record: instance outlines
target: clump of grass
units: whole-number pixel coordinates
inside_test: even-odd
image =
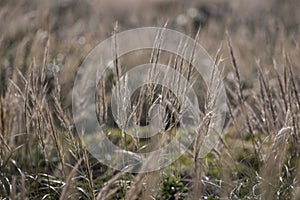
[[[213,68],[222,65],[231,66],[230,70],[225,67],[224,73],[233,74],[233,79],[224,79],[228,98],[228,113],[223,135],[219,137],[220,143],[206,157],[199,156],[210,121],[213,115],[214,97],[208,92],[202,109],[201,120],[194,143],[178,161],[164,169],[149,173],[134,174],[127,171],[117,172],[101,164],[87,152],[86,148],[76,136],[68,102],[67,90],[73,77],[71,68],[81,62],[83,52],[87,52],[93,45],[94,39],[104,35],[93,32],[83,36],[79,27],[84,26],[80,20],[74,23],[70,31],[60,31],[59,21],[53,21],[49,14],[51,10],[57,11],[57,15],[65,16],[56,5],[42,7],[44,13],[40,20],[48,18],[50,28],[54,33],[48,34],[46,24],[33,23],[29,33],[24,27],[39,11],[17,12],[24,7],[26,1],[15,5],[16,12],[9,12],[11,4],[4,2],[0,10],[0,25],[5,30],[0,37],[0,78],[0,198],[21,199],[178,199],[221,199],[299,199],[299,129],[300,125],[299,68],[298,64],[299,60],[298,34],[291,34],[292,27],[286,27],[280,20],[276,22],[278,30],[274,32],[269,24],[267,30],[272,35],[268,40],[269,44],[264,44],[265,33],[250,25],[232,23],[233,32],[227,35],[228,52],[220,47],[217,52]],[[181,109],[178,101],[170,91],[165,88],[149,84],[139,90],[136,100],[129,102],[127,97],[122,105],[132,113],[135,125],[148,124],[150,119],[146,112],[157,102],[167,106],[166,114],[162,120],[166,128],[160,132],[163,137],[141,140],[128,135],[126,131],[126,121],[121,112],[124,107],[120,108],[121,130],[113,123],[108,131],[115,144],[123,147],[127,150],[141,152],[148,150],[158,149],[172,139],[177,127]],[[101,79],[98,85],[97,108],[100,123],[110,123],[110,100],[109,91],[124,73],[123,68],[125,59],[118,59],[118,36],[114,33],[114,69],[112,75],[106,79]],[[157,76],[156,65],[167,60],[165,64],[182,73],[189,81],[193,78],[191,61],[195,55],[192,52],[190,61],[186,61],[178,55],[165,58],[166,52],[162,52],[159,48],[164,42],[164,35],[163,31],[157,35],[154,48],[149,56],[153,68],[148,75],[149,80],[154,80]],[[203,42],[210,49],[217,49],[216,44],[223,39],[223,24],[209,20],[207,25],[196,35],[195,40]],[[151,156],[140,169],[156,164],[155,159]],[[166,77],[165,80],[180,86],[178,77]],[[8,25],[6,16],[16,15],[14,21],[16,25]],[[186,50],[185,42],[181,41],[177,51],[183,54]],[[211,79],[222,81],[221,74],[213,73]],[[257,71],[257,79],[250,77],[248,71]],[[126,88],[118,88],[119,99],[123,98],[122,93]],[[96,23],[91,19],[87,19],[87,25]],[[103,25],[103,30],[110,30],[110,25]],[[56,67],[61,68],[63,72],[56,72]],[[65,23],[74,18],[65,18]],[[223,63],[221,53],[226,57]],[[168,26],[174,26],[171,20]]]
[[[298,140],[299,128],[295,119],[299,117],[298,96],[298,90],[295,83],[295,79],[289,59],[287,58],[281,75],[275,61],[274,63],[277,85],[271,85],[262,68],[260,62],[257,62],[260,88],[260,93],[248,98],[249,103],[253,99],[252,105],[248,103],[244,96],[240,79],[240,75],[234,55],[232,46],[229,41],[229,48],[236,76],[236,87],[238,91],[237,95],[231,93],[236,102],[237,100],[238,116],[243,118],[247,131],[250,135],[254,152],[254,156],[257,164],[249,167],[255,169],[254,173],[249,178],[257,174],[258,179],[253,182],[256,194],[261,194],[264,199],[287,198],[292,198],[292,189],[296,176],[289,171],[298,168],[298,154],[294,152],[298,149],[295,145]],[[230,114],[234,121],[236,117],[232,113],[232,105]],[[261,190],[257,189],[259,184]],[[242,196],[248,195],[244,193]],[[240,129],[237,124],[237,129]],[[260,135],[263,134],[263,139]],[[292,168],[290,163],[293,163]],[[249,194],[254,192],[249,191]]]

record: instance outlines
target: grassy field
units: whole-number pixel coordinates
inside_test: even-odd
[[[205,0],[201,1],[157,0],[142,1],[134,0],[123,1],[117,0],[61,0],[48,1],[28,0],[0,0],[0,199],[179,199],[300,199],[300,145],[300,52],[299,48],[300,36],[300,2],[296,0],[273,0],[244,2],[237,0]],[[204,123],[199,124],[196,139],[185,154],[169,166],[158,171],[143,173],[131,173],[115,170],[100,163],[89,152],[77,135],[72,114],[72,89],[77,71],[87,54],[100,42],[113,35],[113,33],[146,26],[164,27],[166,23],[167,28],[182,32],[197,40],[213,58],[218,68],[223,69],[222,76],[213,77],[223,81],[226,89],[228,110],[223,131],[216,146],[203,158],[199,157],[199,149],[203,141],[201,135],[206,134],[212,112],[210,100],[204,93],[201,118]],[[157,141],[168,142],[175,134],[177,126],[170,126],[174,121],[174,116],[170,115],[167,121],[169,128],[163,131],[165,137],[157,137],[147,140],[138,140],[124,136],[124,130],[120,129],[112,122],[109,105],[110,94],[104,90],[113,86],[116,76],[106,80],[105,86],[99,84],[99,91],[107,97],[97,96],[100,100],[97,105],[99,119],[111,125],[105,134],[115,144],[130,151],[141,152],[158,147],[152,144]],[[166,63],[163,52],[158,53],[153,50],[140,55],[127,55],[119,60],[119,65],[132,66],[145,60]],[[155,91],[170,98],[174,95],[160,88]],[[183,70],[186,65],[182,59],[176,66]],[[144,105],[137,100],[137,104],[143,113]],[[175,61],[170,59],[169,65],[174,65]],[[178,107],[176,101],[171,102]],[[153,104],[153,98],[148,103]]]

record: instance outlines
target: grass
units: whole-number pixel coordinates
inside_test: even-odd
[[[300,199],[299,172],[300,95],[299,62],[299,16],[292,18],[289,13],[297,13],[297,1],[292,0],[281,4],[276,0],[263,3],[254,0],[246,9],[236,1],[173,3],[167,2],[151,2],[147,4],[153,9],[145,9],[145,5],[133,1],[127,5],[121,2],[69,1],[43,4],[36,1],[23,1],[4,1],[0,3],[0,116],[0,198],[7,199],[263,199]],[[228,110],[223,131],[218,143],[209,154],[204,157],[198,155],[213,112],[214,98],[207,92],[199,94],[205,103],[200,105],[202,122],[198,128],[196,139],[185,154],[169,166],[158,171],[138,174],[115,170],[100,163],[91,155],[77,135],[71,112],[71,92],[76,70],[86,55],[95,45],[115,32],[131,28],[150,25],[170,28],[181,31],[195,37],[214,57],[215,67],[223,69],[222,74],[212,74],[213,78],[224,81],[227,95]],[[99,121],[106,122],[111,125],[106,134],[117,145],[136,152],[159,148],[173,138],[177,128],[177,116],[180,111],[180,105],[172,92],[149,84],[137,91],[135,101],[131,102],[131,111],[136,114],[135,124],[149,123],[149,119],[143,116],[160,95],[162,104],[171,105],[175,108],[173,114],[166,115],[163,121],[167,127],[161,132],[163,137],[139,140],[126,134],[125,128],[118,128],[111,122],[110,105],[110,89],[123,73],[122,69],[128,69],[138,63],[150,60],[152,64],[164,63],[180,71],[185,71],[185,75],[188,79],[193,77],[193,67],[181,58],[154,49],[141,55],[141,60],[132,58],[128,55],[114,61],[113,74],[99,82],[98,105]],[[175,18],[180,15],[187,18],[187,22],[178,24]],[[115,36],[114,57],[118,57],[118,42]],[[189,16],[191,6],[199,12],[193,17]],[[155,68],[147,74],[149,79],[155,79]],[[160,46],[163,41],[158,35],[155,45]],[[152,157],[148,159],[144,167],[154,162]],[[202,26],[199,32],[195,23]],[[201,14],[207,14],[202,22]],[[119,28],[113,25],[117,19]],[[178,51],[185,47],[183,43]]]

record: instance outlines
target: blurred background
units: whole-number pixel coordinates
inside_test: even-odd
[[[201,27],[200,43],[213,57],[223,42],[223,55],[225,63],[230,60],[226,44],[226,30],[232,39],[238,63],[243,75],[247,77],[256,73],[255,64],[257,59],[263,60],[265,69],[272,64],[274,58],[281,54],[284,47],[288,48],[291,54],[295,53],[298,48],[300,15],[298,11],[300,7],[300,2],[296,0],[270,0],[262,1],[258,0],[248,1],[232,0],[228,1],[222,0],[151,0],[147,1],[131,0],[124,1],[118,0],[53,0],[49,1],[29,0],[1,0],[0,5],[0,58],[2,89],[6,81],[12,74],[13,69],[18,66],[24,73],[34,57],[36,64],[41,64],[44,52],[44,48],[48,39],[50,40],[49,58],[59,66],[60,74],[60,80],[63,86],[63,91],[70,90],[77,68],[89,51],[102,41],[111,35],[116,22],[118,22],[119,31],[146,26],[156,26],[161,27],[168,21],[167,27],[184,33],[194,38],[197,30]]]

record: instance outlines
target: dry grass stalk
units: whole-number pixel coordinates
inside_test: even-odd
[[[287,141],[289,138],[291,134],[292,128],[290,127],[283,127],[278,133],[275,137],[273,141],[273,145],[271,146],[270,147],[267,160],[264,167],[262,174],[263,174],[263,182],[262,187],[264,198],[264,199],[269,200],[273,199],[276,197],[276,193],[278,178],[281,174],[281,170],[285,161],[285,160],[287,153]]]
[[[227,38],[228,48],[230,52],[230,56],[231,58],[232,64],[235,74],[235,86],[237,89],[238,94],[236,98],[237,101],[240,108],[239,109],[240,113],[245,119],[248,130],[252,138],[252,144],[256,154],[256,155],[260,156],[259,151],[260,148],[255,136],[253,129],[252,124],[249,118],[248,112],[248,108],[249,107],[245,106],[245,98],[243,94],[241,79],[239,70],[232,46],[230,37],[228,33],[227,34]]]
[[[102,200],[109,199],[109,198],[112,194],[111,187],[115,185],[113,184],[118,180],[124,175],[125,175],[126,171],[122,171],[124,172],[119,172],[107,182],[105,184],[103,188],[101,189],[96,198],[96,200]],[[117,189],[112,191],[115,191],[120,188],[115,188]]]
[[[82,161],[81,158],[73,168],[71,172],[69,173],[67,178],[66,179],[64,187],[60,195],[60,200],[71,199],[75,199],[75,197],[71,197],[74,195],[74,183],[73,179],[76,175],[77,174],[77,170],[79,166]]]

